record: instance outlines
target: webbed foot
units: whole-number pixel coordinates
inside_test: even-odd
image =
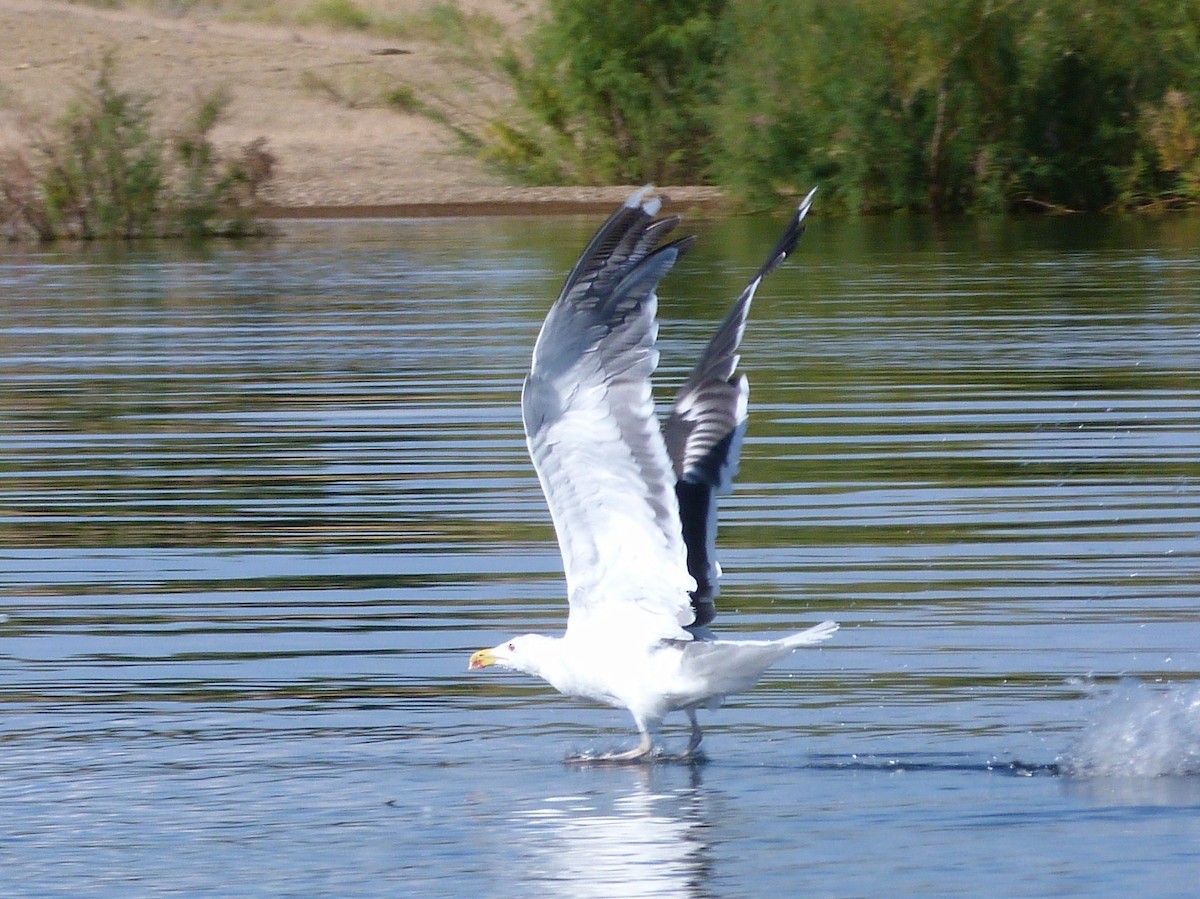
[[[652,736],[648,733],[643,733],[641,740],[637,746],[627,751],[597,754],[582,754],[568,757],[565,761],[569,764],[616,764],[641,763],[653,761],[655,757],[655,750]]]

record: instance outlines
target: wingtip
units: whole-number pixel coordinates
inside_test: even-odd
[[[800,203],[798,209],[796,220],[798,222],[803,221],[807,215],[813,202],[815,195],[818,190],[818,186],[814,186]]]
[[[794,251],[806,228],[805,220],[810,210],[818,187],[813,187],[798,206],[797,211],[786,230],[757,274],[752,286],[756,288],[758,281],[770,274],[784,262]]]
[[[624,204],[628,208],[633,209],[640,208],[647,214],[652,217],[658,214],[663,204],[663,197],[659,195],[654,195],[655,187],[652,183],[648,183],[638,190],[631,194]]]
[[[790,255],[794,250],[806,228],[805,221],[811,209],[818,187],[814,186],[808,193],[801,202],[787,232],[782,240],[779,248],[784,256]]]

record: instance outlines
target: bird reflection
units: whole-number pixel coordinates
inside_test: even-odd
[[[539,894],[548,896],[707,897],[711,866],[699,766],[685,767],[639,766],[635,769],[581,771],[579,776],[603,778],[604,783],[575,796],[550,797],[521,816],[534,856],[527,875]],[[628,778],[628,790],[611,790],[613,776]]]

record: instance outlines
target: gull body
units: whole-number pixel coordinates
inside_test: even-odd
[[[549,505],[564,562],[570,611],[563,637],[527,634],[473,654],[469,668],[504,667],[542,678],[563,694],[629,709],[642,737],[635,749],[599,758],[624,762],[653,757],[658,727],[669,712],[684,711],[692,725],[687,754],[696,751],[702,736],[695,710],[719,705],[725,696],[751,689],[771,665],[798,648],[828,639],[838,626],[830,621],[775,640],[723,640],[707,628],[715,616],[720,570],[715,558],[716,497],[731,489],[747,419],[749,382],[736,372],[737,352],[757,286],[796,248],[815,191],[807,196],[776,246],[733,305],[674,400],[671,413],[661,428],[655,415],[650,380],[657,363],[657,284],[694,240],[661,241],[678,223],[678,217],[656,218],[662,202],[647,186],[633,195],[598,231],[569,275],[540,332],[522,394],[523,419],[530,454]]]

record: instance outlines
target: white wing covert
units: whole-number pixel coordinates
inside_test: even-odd
[[[529,450],[551,512],[564,563],[571,609],[567,628],[608,626],[623,636],[646,639],[691,637],[682,627],[694,620],[688,592],[696,588],[688,569],[674,486],[676,480],[654,410],[650,378],[658,362],[655,287],[691,243],[691,238],[658,245],[678,222],[677,216],[653,220],[662,203],[646,187],[632,196],[599,230],[568,277],[539,334],[522,395],[522,412]]]

